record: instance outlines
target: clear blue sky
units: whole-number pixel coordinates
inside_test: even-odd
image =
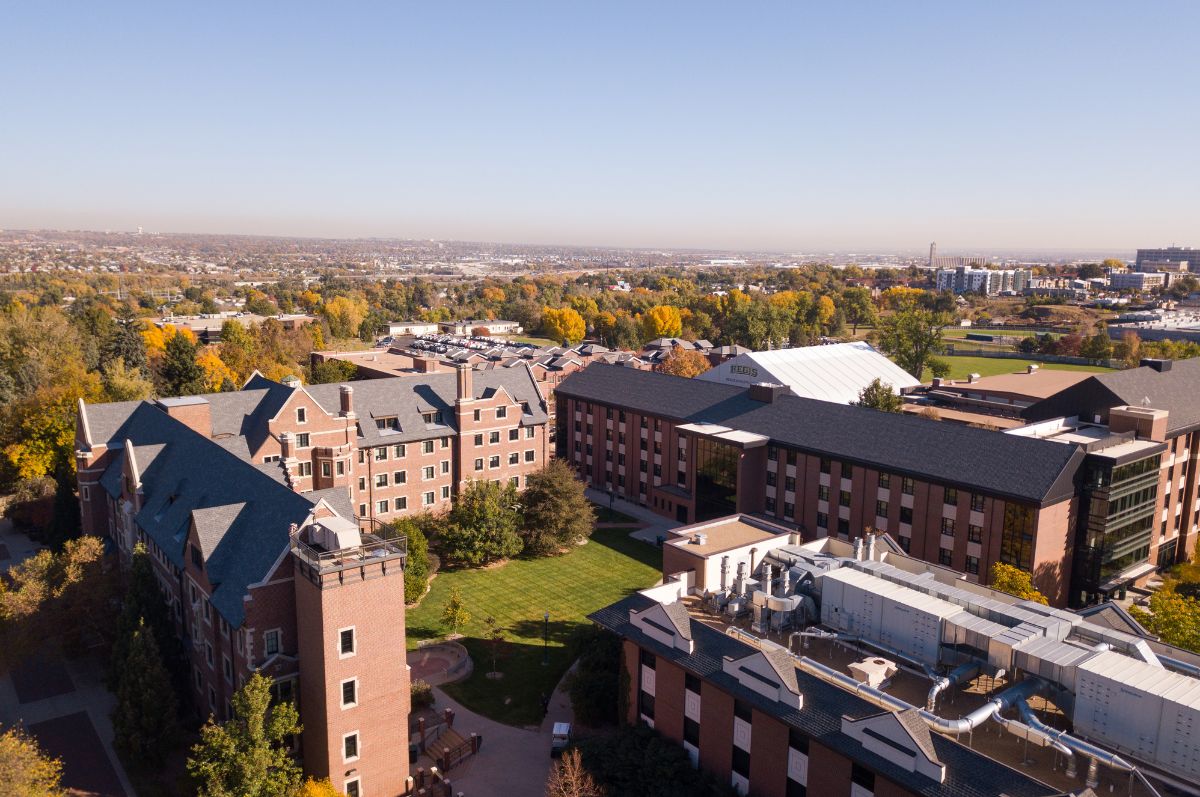
[[[1058,2],[586,3],[177,3],[31,2],[0,7],[0,227],[45,227],[463,239],[519,242],[782,249],[968,247],[1132,247],[1200,242],[1200,2]]]

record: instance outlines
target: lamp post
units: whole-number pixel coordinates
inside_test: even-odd
[[[544,612],[544,631],[543,635],[544,643],[544,651],[542,663],[543,667],[548,665],[548,631],[549,611]]]

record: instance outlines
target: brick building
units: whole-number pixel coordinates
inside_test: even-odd
[[[1145,489],[1162,467],[1168,479],[1181,479],[1182,505],[1194,505],[1195,468],[1175,476],[1171,467],[1195,455],[1169,451],[1158,426],[1137,423],[1138,407],[1115,413],[1111,429],[1095,418],[1063,425],[1047,434],[1009,434],[785,395],[782,387],[761,385],[748,388],[600,366],[572,375],[557,388],[557,454],[571,462],[589,483],[686,523],[739,513],[756,514],[794,527],[808,539],[832,536],[850,540],[870,528],[889,532],[913,556],[958,570],[974,581],[985,581],[995,562],[1011,563],[1032,573],[1037,586],[1057,605],[1090,603],[1148,576],[1156,565],[1143,516],[1159,491]],[[1080,545],[1100,552],[1098,560],[1072,574]],[[1168,414],[1190,428],[1192,411],[1174,409]],[[1190,548],[1179,542],[1170,555],[1183,557]],[[1114,473],[1121,481],[1118,491],[1110,486]]]

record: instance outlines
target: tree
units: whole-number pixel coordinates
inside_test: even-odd
[[[535,555],[555,553],[590,537],[595,525],[595,513],[592,505],[585,495],[585,485],[577,477],[569,464],[563,460],[553,459],[538,471],[528,475],[525,490],[520,497],[524,521],[522,533],[526,550]]]
[[[175,334],[166,341],[161,369],[162,394],[168,396],[186,396],[205,392],[204,370],[197,362],[197,347],[186,335]]]
[[[678,337],[682,331],[682,318],[678,308],[670,305],[660,305],[650,308],[641,315],[642,338],[647,341],[664,337]]]
[[[492,657],[492,674],[498,673],[497,662],[498,654],[501,647],[506,640],[506,632],[499,624],[494,616],[490,615],[484,619],[485,631],[485,638],[488,643]]]
[[[15,727],[0,734],[0,794],[22,797],[64,797],[68,793],[61,785],[62,767],[61,762],[45,755],[34,740]]]
[[[835,317],[836,311],[836,307],[831,297],[824,295],[817,300],[815,307],[816,319],[817,323],[823,331],[830,332],[832,323]]]
[[[413,604],[427,592],[430,569],[427,538],[421,523],[411,517],[404,517],[391,522],[384,529],[382,535],[385,539],[394,539],[402,536],[407,538],[407,558],[404,571],[404,593],[406,603]]]
[[[566,689],[571,701],[574,716],[578,722],[591,727],[618,724],[619,673],[623,671],[621,662],[622,650],[620,638],[606,630],[593,627],[583,632],[576,646],[579,652],[577,664],[567,679]]]
[[[128,366],[121,356],[106,363],[101,375],[105,398],[109,401],[117,402],[122,401],[145,400],[153,395],[153,384],[144,374],[142,369]]]
[[[521,526],[518,496],[514,487],[508,483],[501,485],[488,481],[472,480],[455,503],[442,530],[441,549],[447,558],[460,565],[477,566],[520,554],[523,544],[519,533]]]
[[[694,377],[709,370],[711,365],[706,357],[698,351],[676,347],[671,351],[658,368],[661,372],[688,378]]]
[[[943,327],[950,321],[946,315],[912,306],[908,306],[882,319],[878,329],[878,341],[880,348],[902,368],[920,380],[932,356],[942,351]]]
[[[1043,604],[1048,604],[1046,597],[1033,586],[1031,574],[1015,566],[1000,562],[993,565],[991,587],[1023,599]]]
[[[237,375],[222,360],[216,346],[206,346],[195,359],[202,372],[203,392],[217,392],[226,389],[225,385],[236,386],[240,381]]]
[[[192,749],[187,765],[188,773],[197,784],[199,797],[288,797],[300,784],[301,772],[285,745],[286,739],[302,731],[295,705],[289,702],[271,706],[271,680],[256,672],[232,698],[234,717],[221,725],[210,719],[201,730],[201,739]]]
[[[442,623],[450,628],[452,634],[457,634],[459,628],[463,627],[470,621],[471,617],[464,604],[460,590],[456,586],[451,592],[450,596],[443,608],[441,616]]]
[[[172,746],[175,738],[176,699],[170,677],[160,655],[153,633],[141,622],[129,641],[121,669],[117,694],[117,705],[112,717],[116,748],[128,761],[154,765],[161,763]]]
[[[1200,600],[1179,593],[1172,582],[1152,594],[1149,601],[1149,613],[1137,607],[1132,607],[1131,611],[1136,620],[1153,633],[1159,636],[1163,642],[1200,653]]]
[[[1098,278],[1103,278],[1106,273],[1103,265],[1095,263],[1087,263],[1079,266],[1077,274],[1077,278],[1082,280]]]
[[[112,691],[117,691],[134,635],[144,626],[154,638],[160,658],[175,677],[176,687],[187,689],[187,673],[181,664],[182,650],[174,629],[174,625],[154,572],[154,566],[144,544],[138,542],[132,553],[128,579],[117,621],[114,643],[110,654],[108,680]]]
[[[582,340],[586,333],[586,325],[581,315],[574,309],[567,307],[557,309],[549,307],[544,307],[542,317],[542,329],[546,336],[557,342],[573,344]]]
[[[595,780],[584,767],[581,754],[578,749],[570,749],[563,755],[552,769],[546,787],[546,797],[604,797],[605,792],[596,784]]]
[[[1113,346],[1110,338],[1103,330],[1096,334],[1088,337],[1084,340],[1079,350],[1080,356],[1096,361],[1108,360],[1112,355]]]
[[[107,371],[108,365],[119,360],[128,368],[137,371],[142,378],[148,377],[149,373],[145,343],[140,333],[142,325],[129,308],[125,307],[118,316],[116,329],[106,341],[102,349],[103,370]]]
[[[581,739],[577,746],[582,754],[584,764],[600,786],[609,793],[623,797],[733,797],[737,794],[727,781],[722,783],[712,775],[694,768],[684,748],[645,725],[625,727],[611,733],[599,734]]]
[[[369,307],[364,298],[339,296],[324,303],[320,311],[327,321],[332,335],[336,338],[349,338],[356,337],[363,321],[368,315]]]
[[[311,366],[309,383],[314,384],[327,384],[344,382],[353,380],[357,374],[357,365],[352,362],[334,359],[327,359]]]
[[[328,778],[317,780],[310,776],[305,781],[293,794],[292,797],[344,797],[343,793],[336,789]]]
[[[880,378],[875,378],[871,383],[862,389],[858,395],[857,405],[886,412],[897,413],[902,411],[903,399],[892,389],[891,385],[883,382]]]
[[[857,334],[859,324],[873,324],[875,320],[875,309],[870,290],[864,287],[851,287],[843,291],[841,299],[841,308],[845,314],[846,319],[852,326],[853,333]]]

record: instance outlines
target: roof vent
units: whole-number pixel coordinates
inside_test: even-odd
[[[695,534],[693,538],[693,544],[700,546],[706,545],[708,540],[708,534],[700,532]]]
[[[765,403],[773,403],[775,399],[786,393],[788,389],[786,386],[768,383],[760,383],[751,386],[749,389],[749,398],[753,400]]]

